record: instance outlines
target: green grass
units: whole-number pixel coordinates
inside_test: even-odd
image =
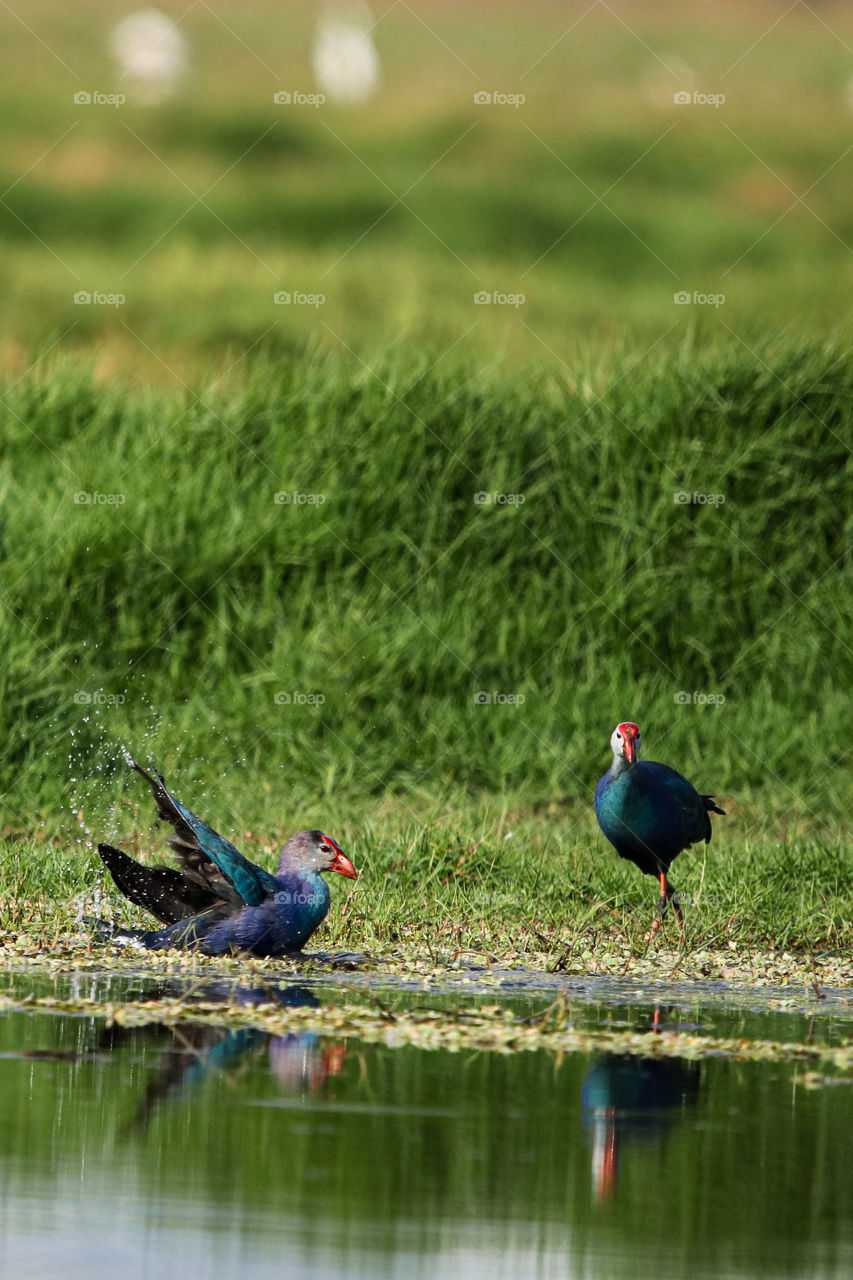
[[[695,897],[693,939],[810,948],[847,940],[849,870],[849,502],[851,402],[847,64],[851,20],[761,6],[736,14],[663,5],[591,9],[569,34],[559,6],[515,7],[391,6],[375,30],[384,72],[382,93],[359,112],[276,109],[271,96],[285,85],[308,89],[315,5],[290,5],[286,30],[271,0],[174,11],[194,49],[190,77],[161,107],[76,108],[76,90],[116,88],[103,38],[112,8],[35,0],[25,23],[0,12],[8,66],[0,100],[6,146],[0,176],[0,418],[1,784],[8,843],[3,881],[7,927],[69,931],[71,900],[94,889],[97,836],[150,838],[149,803],[122,761],[122,748],[154,757],[181,796],[258,852],[306,823],[333,829],[368,872],[346,915],[326,928],[342,944],[484,940],[559,959],[567,947],[641,944],[654,888],[605,849],[589,807],[614,722],[629,715],[642,725],[647,756],[671,762],[727,808],[710,852],[686,854],[675,882]],[[524,90],[524,109],[477,108],[473,92]],[[674,107],[680,88],[726,93],[724,108]],[[474,304],[479,290],[525,295],[519,307]],[[120,307],[74,303],[78,290],[125,295]],[[276,291],[323,294],[319,307],[275,304]],[[678,291],[725,294],[721,306],[675,304]],[[323,500],[277,505],[274,494],[297,492]],[[478,492],[518,500],[477,503]]]
[[[180,396],[97,387],[73,366],[11,388],[2,415],[6,452],[2,573],[4,662],[0,707],[6,731],[0,778],[16,822],[88,790],[98,749],[114,772],[119,743],[148,752],[220,810],[236,792],[251,797],[246,822],[271,821],[335,799],[460,788],[539,800],[585,800],[607,762],[609,729],[622,716],[642,723],[647,754],[681,765],[705,790],[736,798],[772,834],[822,829],[848,812],[845,590],[850,540],[843,518],[853,363],[841,353],[819,348],[766,351],[759,364],[734,347],[556,377],[499,379],[391,357],[370,370],[322,358],[277,367],[258,360],[244,386]],[[121,762],[116,779],[98,777],[103,794],[113,796],[128,786]],[[477,503],[480,493],[518,495],[524,504]],[[314,496],[315,502],[276,503],[282,493]],[[78,503],[80,493],[116,499]]]
[[[375,815],[351,811],[342,829],[361,874],[356,886],[332,879],[333,908],[308,950],[349,950],[381,960],[395,957],[444,966],[458,957],[568,971],[619,971],[624,963],[680,948],[685,966],[717,977],[721,968],[743,977],[767,977],[767,955],[848,956],[853,939],[853,907],[849,843],[804,839],[781,842],[747,834],[737,819],[718,820],[712,845],[687,851],[672,868],[687,923],[682,943],[672,916],[651,948],[646,938],[657,900],[657,885],[618,859],[585,815],[510,813],[497,805],[460,803],[457,809],[438,805],[417,824],[402,807]],[[45,842],[26,837],[7,844],[0,923],[12,960],[17,952],[79,959],[92,916],[107,917],[135,927],[153,927],[153,919],[124,901],[109,881],[91,848],[59,836]],[[164,857],[164,832],[154,833],[146,815],[135,830],[127,814],[127,847],[150,862]],[[269,867],[276,862],[272,838],[240,840],[247,853]]]
[[[371,370],[321,356],[281,365],[255,358],[243,379],[181,395],[97,385],[73,362],[12,386],[4,408],[2,689],[4,814],[13,833],[43,826],[43,843],[10,842],[4,877],[11,929],[23,927],[31,902],[50,900],[58,936],[68,927],[68,900],[91,892],[97,876],[92,839],[140,834],[137,847],[152,850],[150,799],[121,759],[122,747],[155,759],[180,796],[263,859],[287,832],[309,824],[333,830],[367,873],[345,916],[325,936],[345,946],[452,943],[562,955],[607,940],[639,945],[655,900],[654,885],[609,852],[591,817],[591,790],[607,764],[611,725],[628,715],[642,724],[647,756],[672,762],[725,806],[711,849],[690,851],[676,866],[694,942],[833,948],[849,940],[850,876],[847,698],[849,655],[843,616],[850,546],[843,513],[853,364],[843,352],[820,346],[764,348],[758,362],[735,345],[553,376],[502,377],[389,354]],[[477,503],[479,492],[523,495],[523,504]],[[276,504],[280,492],[322,495],[323,502]],[[75,503],[78,493],[118,496],[121,501]]]

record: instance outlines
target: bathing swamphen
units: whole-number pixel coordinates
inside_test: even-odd
[[[355,880],[357,870],[335,841],[317,830],[304,830],[291,837],[282,849],[275,876],[248,860],[237,849],[171,795],[159,773],[152,776],[132,759],[128,762],[151,785],[160,818],[172,825],[175,834],[168,841],[180,858],[182,870],[159,866],[146,867],[111,845],[99,844],[99,853],[119,889],[131,901],[151,912],[168,927],[152,931],[118,929],[111,935],[117,940],[135,941],[150,949],[190,947],[216,956],[243,949],[266,958],[301,949],[327,915],[331,895],[321,873],[330,870]]]
[[[668,879],[669,866],[682,850],[699,841],[709,842],[712,834],[710,812],[725,815],[710,796],[700,794],[685,777],[662,763],[638,760],[641,743],[640,730],[633,721],[618,724],[609,740],[614,757],[611,768],[600,780],[595,791],[594,807],[601,830],[621,857],[634,862],[643,872],[659,878],[661,894],[650,936],[654,937],[670,900],[682,932],[683,918],[675,891]]]

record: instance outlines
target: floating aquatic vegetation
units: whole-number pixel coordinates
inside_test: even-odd
[[[700,1059],[718,1056],[745,1062],[797,1062],[845,1072],[853,1071],[853,1042],[839,1045],[703,1035],[676,1031],[589,1030],[573,1026],[570,1015],[557,1001],[536,1018],[525,1017],[493,1003],[453,1010],[425,1009],[395,1010],[373,1002],[286,1007],[275,1001],[244,1006],[173,998],[118,1002],[48,996],[19,998],[0,994],[0,1013],[35,1011],[103,1018],[107,1024],[125,1026],[206,1024],[236,1028],[249,1027],[274,1036],[305,1030],[394,1048],[411,1046],[427,1050],[495,1052],[507,1053],[543,1050],[555,1053],[607,1053],[648,1058]],[[807,1088],[825,1083],[825,1075],[814,1070],[801,1078]]]

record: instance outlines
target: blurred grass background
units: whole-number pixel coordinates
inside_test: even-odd
[[[677,342],[693,327],[706,342],[733,332],[748,345],[767,322],[795,338],[833,331],[849,338],[852,216],[850,204],[853,16],[844,5],[502,4],[397,3],[374,9],[372,35],[382,67],[379,89],[363,106],[275,104],[276,92],[317,92],[310,53],[324,6],[314,3],[163,4],[188,44],[188,70],[166,102],[144,106],[109,53],[109,30],[129,9],[90,0],[73,8],[36,0],[22,17],[0,10],[7,69],[0,95],[5,142],[0,177],[0,341],[6,367],[18,374],[52,341],[93,350],[102,376],[139,367],[147,378],[170,379],[213,366],[225,370],[257,343],[285,357],[315,344],[367,358],[380,344],[416,343],[516,366]],[[122,307],[74,305],[78,291],[124,295]],[[525,296],[523,306],[475,306],[477,291]],[[280,291],[324,295],[321,307],[274,304]],[[73,103],[80,92],[126,93],[121,106]],[[676,292],[724,295],[722,306],[673,304]],[[520,106],[475,103],[476,93],[524,95]],[[722,105],[673,103],[677,93],[724,96]]]
[[[131,790],[117,746],[153,753],[183,798],[223,824],[285,829],[310,822],[369,832],[371,813],[448,824],[472,802],[528,816],[533,848],[553,848],[542,820],[589,842],[591,786],[606,766],[611,724],[628,715],[642,723],[647,750],[726,799],[728,844],[748,834],[766,842],[774,868],[787,839],[808,835],[816,864],[849,823],[848,628],[850,534],[852,15],[844,5],[395,3],[372,12],[382,80],[364,105],[275,103],[275,93],[316,93],[311,56],[321,5],[256,1],[161,5],[188,43],[188,72],[162,103],[142,103],[109,54],[110,28],[129,8],[35,0],[26,10],[0,9],[6,68],[0,91],[0,344],[2,441],[2,783],[9,831],[88,827]],[[126,94],[119,107],[73,101],[78,93]],[[139,816],[132,803],[110,819],[118,835]],[[79,293],[121,295],[121,305],[74,302]],[[279,492],[320,495],[316,502],[275,503]],[[513,296],[518,304],[474,302],[479,292]],[[520,104],[474,101],[481,94],[524,96]],[[478,691],[525,701],[477,703]],[[637,876],[613,858],[610,879]],[[477,503],[478,492],[524,499]]]

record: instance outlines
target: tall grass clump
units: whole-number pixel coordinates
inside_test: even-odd
[[[73,362],[16,383],[2,400],[2,629],[0,782],[10,823],[58,812],[121,743],[207,784],[231,770],[261,816],[289,797],[438,793],[448,787],[584,802],[607,761],[607,737],[619,717],[641,722],[649,756],[671,760],[706,789],[755,807],[770,830],[814,825],[846,811],[842,759],[849,739],[847,611],[852,360],[822,346],[764,349],[758,359],[740,346],[669,354],[654,363],[500,378],[398,355],[367,369],[327,357],[256,358],[243,382],[172,393],[98,384]],[[107,798],[127,789],[124,772],[104,784]]]

